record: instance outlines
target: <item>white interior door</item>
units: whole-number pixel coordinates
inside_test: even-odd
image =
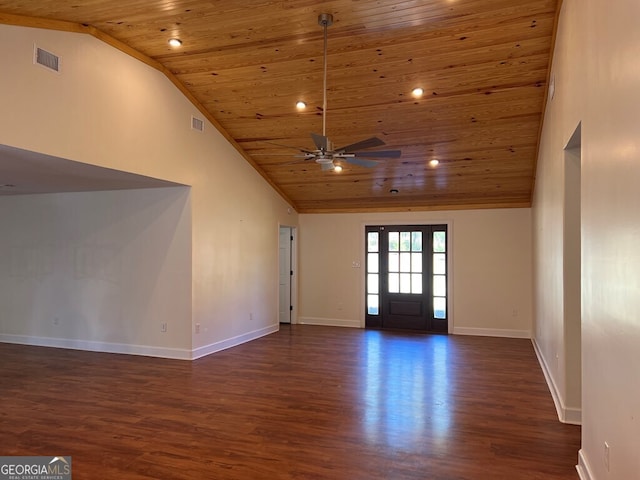
[[[291,298],[292,260],[291,261],[292,243],[292,227],[280,227],[279,238],[279,323],[291,323],[291,313],[292,309]]]

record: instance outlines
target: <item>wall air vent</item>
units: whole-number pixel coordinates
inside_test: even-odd
[[[61,65],[60,64],[60,57],[39,47],[35,46],[34,53],[34,63],[38,64],[48,69],[59,73]]]
[[[194,116],[192,116],[191,119],[191,127],[192,129],[197,131],[202,132],[204,131],[204,121],[201,119]]]

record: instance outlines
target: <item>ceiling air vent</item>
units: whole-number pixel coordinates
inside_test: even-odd
[[[46,68],[56,72],[60,72],[60,59],[58,56],[39,47],[35,46],[34,57],[34,63],[38,64]]]
[[[191,119],[191,127],[192,129],[197,131],[202,132],[204,131],[204,121],[201,119],[194,116],[192,116]]]

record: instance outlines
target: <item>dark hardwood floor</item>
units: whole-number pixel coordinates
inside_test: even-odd
[[[575,469],[580,440],[580,427],[560,424],[530,340],[411,334],[324,327],[284,325],[279,333],[191,362],[5,344],[0,344],[0,455],[72,455],[74,480],[213,479],[332,479],[530,480],[578,479]]]

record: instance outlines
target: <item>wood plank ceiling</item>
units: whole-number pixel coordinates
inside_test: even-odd
[[[300,212],[383,211],[530,206],[540,125],[545,101],[558,0],[336,0],[330,1],[288,0],[91,0],[3,0],[0,4],[0,22],[88,32],[164,70],[225,133],[255,168]],[[322,171],[319,164],[295,158],[296,148],[315,149],[309,133],[322,133],[323,79],[323,30],[317,20],[320,13],[331,13],[335,22],[328,29],[328,54],[326,134],[338,147],[376,136],[387,144],[379,149],[401,149],[401,158],[385,159],[372,169],[343,162],[343,172]],[[166,42],[173,37],[180,38],[182,45],[174,49]],[[414,87],[424,88],[423,97],[412,97]],[[307,103],[306,110],[296,110],[298,99]],[[435,158],[440,162],[435,168],[428,163]]]

